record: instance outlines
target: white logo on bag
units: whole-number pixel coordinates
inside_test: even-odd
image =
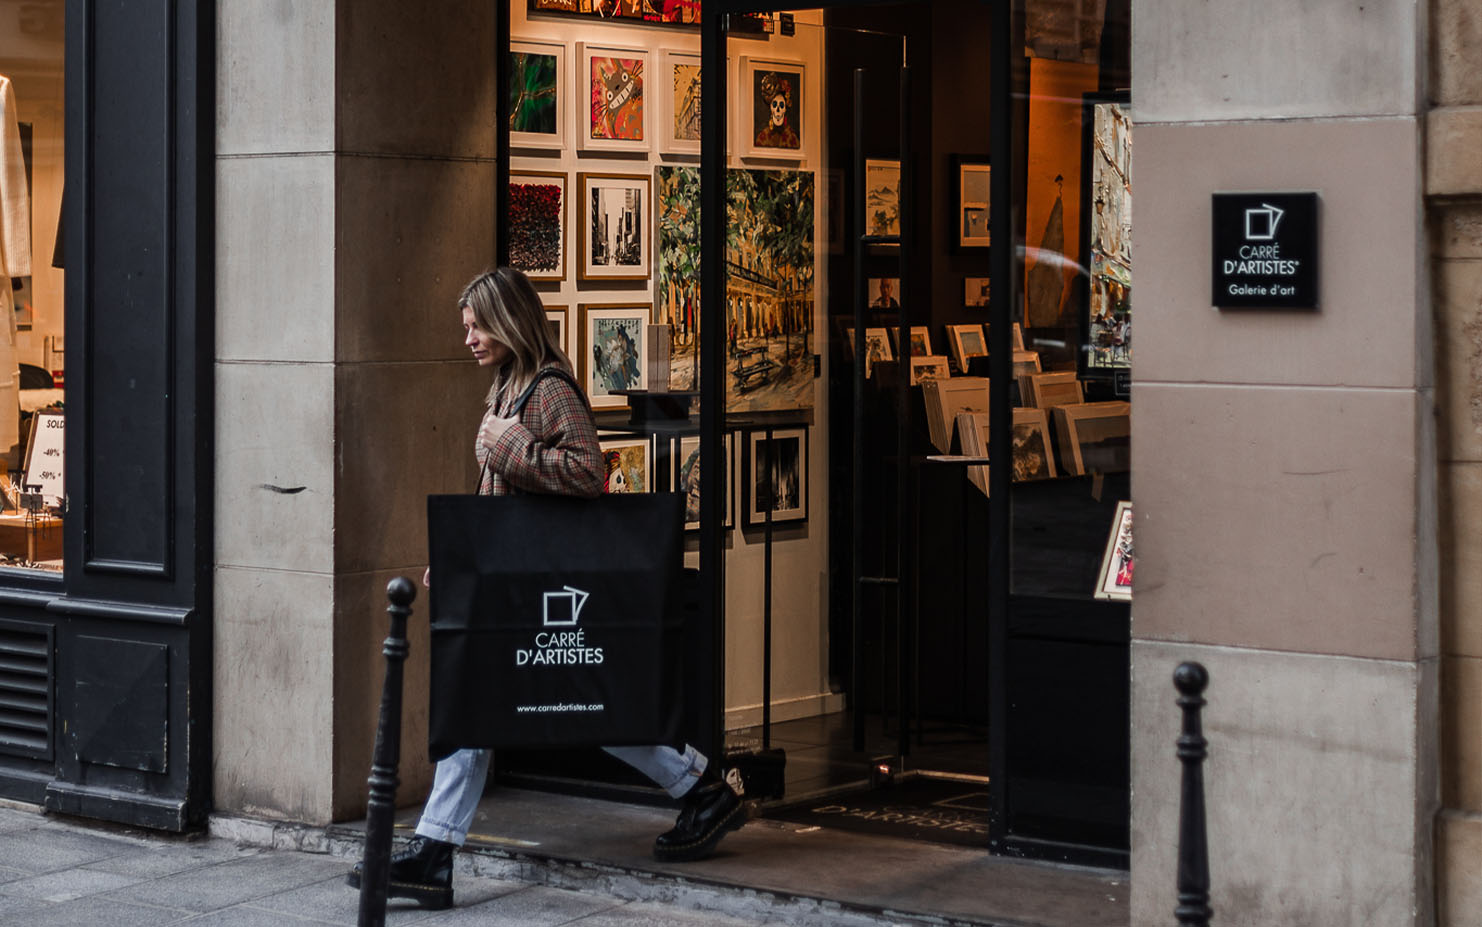
[[[543,626],[575,626],[590,594],[570,586],[563,586],[563,591],[554,591],[543,593]]]

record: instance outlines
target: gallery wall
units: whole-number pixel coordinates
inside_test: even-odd
[[[826,576],[828,539],[827,444],[828,412],[822,377],[803,387],[793,418],[808,420],[808,519],[778,524],[773,541],[772,705],[774,721],[842,709],[842,698],[829,692],[826,663],[828,594]],[[510,172],[537,171],[565,173],[569,199],[566,279],[536,284],[547,304],[569,307],[568,335],[577,335],[580,305],[656,303],[661,295],[656,236],[650,243],[650,275],[638,281],[580,280],[578,266],[579,172],[606,172],[650,176],[654,195],[658,190],[657,168],[699,167],[699,153],[671,153],[655,142],[646,151],[580,150],[575,134],[586,128],[582,89],[575,89],[567,102],[564,125],[568,143],[558,151],[511,147]],[[815,178],[827,159],[824,125],[822,14],[798,13],[796,35],[731,39],[727,80],[733,102],[740,97],[741,57],[800,63],[804,67],[799,158],[743,158],[749,141],[738,124],[747,113],[735,102],[728,117],[733,141],[730,167],[761,170],[799,170],[814,175],[813,353],[822,354],[823,376],[827,375],[823,314],[828,288],[824,265],[825,186]],[[761,531],[742,527],[742,434],[737,435],[731,449],[733,528],[726,530],[726,727],[733,728],[759,722],[761,716],[764,540]],[[699,29],[529,12],[523,0],[511,0],[510,39],[553,42],[565,45],[570,86],[577,88],[578,42],[647,51],[656,78],[667,53],[700,54]],[[658,95],[668,89],[654,85],[651,128],[663,114]],[[697,540],[690,538],[689,565],[697,565]],[[581,352],[580,338],[568,341],[570,353]]]

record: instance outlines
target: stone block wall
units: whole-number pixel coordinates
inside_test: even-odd
[[[1432,295],[1436,333],[1441,575],[1441,810],[1437,823],[1438,923],[1452,927],[1474,923],[1482,906],[1482,156],[1482,61],[1475,52],[1482,40],[1482,7],[1472,0],[1432,0],[1426,126],[1425,214],[1430,238]]]

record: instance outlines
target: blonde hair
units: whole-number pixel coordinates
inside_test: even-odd
[[[471,309],[476,327],[509,348],[511,359],[497,371],[485,401],[496,408],[505,400],[519,395],[531,384],[542,367],[555,365],[574,375],[570,360],[552,335],[540,297],[525,274],[510,266],[480,274],[467,284],[459,296],[458,305]]]

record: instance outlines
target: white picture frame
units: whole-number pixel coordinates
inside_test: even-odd
[[[510,265],[522,270],[532,281],[560,282],[566,280],[569,257],[570,223],[570,179],[565,171],[511,170],[505,208],[510,220]],[[526,224],[536,218],[534,214],[539,199],[516,203],[520,193],[515,188],[539,188],[560,187],[559,202],[556,213],[557,227],[555,235],[558,250],[554,267],[539,263],[548,257],[546,236]],[[522,208],[532,214],[518,222]]]
[[[579,356],[576,360],[579,379],[594,409],[628,407],[627,397],[613,392],[618,389],[647,390],[647,355],[645,334],[652,315],[652,306],[648,303],[625,303],[621,304],[579,304],[580,323]]]
[[[1117,601],[1131,601],[1133,593],[1133,578],[1135,563],[1135,550],[1133,542],[1133,510],[1131,500],[1121,500],[1116,507],[1094,594],[1095,599]]]
[[[571,71],[568,56],[568,46],[563,42],[532,38],[517,38],[510,41],[510,58],[506,59],[504,92],[511,94],[509,143],[511,148],[550,150],[564,150],[568,143],[568,127],[571,121],[569,102],[572,97],[569,84]],[[523,82],[516,73],[515,55],[531,55],[548,56],[554,59],[552,83],[548,91],[554,95],[554,124],[538,130],[516,129],[516,122],[523,118],[516,89]],[[543,83],[536,92],[543,96],[548,90]]]
[[[652,206],[652,175],[603,172],[578,172],[577,223],[578,232],[577,277],[583,281],[642,281],[650,278],[652,270],[653,213]],[[624,230],[630,223],[638,226],[636,230]],[[635,211],[637,215],[630,221],[628,216]]]
[[[808,512],[808,428],[803,426],[773,428],[771,438],[778,451],[775,461],[767,451],[767,431],[761,428],[746,432],[743,475],[743,523],[748,529],[765,526],[767,501],[775,498],[776,502],[771,506],[773,525],[807,520]],[[765,492],[760,489],[764,484],[768,487]]]
[[[700,78],[701,54],[671,49],[661,49],[659,55],[659,73],[653,91],[658,101],[658,124],[656,132],[660,153],[673,155],[698,156],[701,152],[700,123]]]
[[[685,531],[694,531],[700,528],[698,509],[698,488],[695,456],[699,449],[700,435],[684,435],[674,437],[673,454],[674,473],[672,487],[687,499],[684,526]],[[734,433],[727,433],[723,436],[723,455],[725,462],[722,491],[724,496],[722,527],[733,528],[734,518]]]
[[[577,121],[577,146],[579,150],[588,151],[644,153],[652,150],[654,105],[651,97],[652,83],[651,52],[640,48],[578,42],[576,46],[574,96],[579,111]]]
[[[653,492],[653,443],[649,437],[614,437],[610,438],[599,438],[599,447],[606,472],[604,487],[605,494]]]
[[[806,65],[801,61],[743,56],[738,61],[737,97],[740,111],[736,123],[736,150],[742,158],[802,162],[813,131],[808,104],[808,78]]]

